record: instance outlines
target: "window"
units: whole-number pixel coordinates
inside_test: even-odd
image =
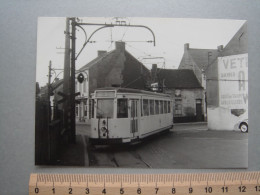
[[[118,99],[117,102],[117,118],[128,118],[128,100],[126,99]]]
[[[84,105],[83,108],[84,112],[84,116],[87,116],[87,101],[84,101],[83,104]]]
[[[160,114],[163,114],[163,102],[164,101],[160,100]]]
[[[114,108],[113,110],[114,106],[114,102],[113,104],[114,100],[112,99],[98,99],[97,101],[96,114],[97,112],[96,117],[99,118],[113,118]]]
[[[175,103],[175,115],[182,115],[182,101],[181,100],[177,100],[176,98]]]
[[[164,113],[168,113],[167,108],[167,101],[164,101]]]
[[[90,101],[91,107],[91,111],[90,109],[91,114],[91,118],[94,118],[94,106],[95,102],[94,104],[94,99],[91,99],[91,103]]]
[[[78,83],[79,82],[75,81],[75,92],[78,92]]]
[[[149,106],[148,99],[143,99],[143,112],[144,116],[149,116]]]
[[[83,92],[86,93],[86,84],[87,80],[85,79],[84,78],[83,85]]]
[[[169,100],[168,103],[168,113],[171,113],[171,105]]]
[[[75,113],[78,118],[79,109],[79,106],[77,104],[75,108]]]
[[[159,101],[157,100],[155,100],[155,114],[159,114]]]
[[[154,100],[149,100],[150,108],[150,115],[154,115]]]
[[[142,106],[143,104],[141,99],[140,104],[141,116],[143,116],[143,108]]]
[[[175,97],[177,98],[181,98],[181,90],[177,89],[175,91]]]

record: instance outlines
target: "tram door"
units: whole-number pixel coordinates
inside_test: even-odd
[[[132,132],[134,137],[135,135],[135,133],[138,132],[139,127],[138,120],[139,112],[138,114],[139,109],[137,108],[139,108],[138,103],[139,105],[139,100],[131,100],[129,101],[130,105],[130,128],[131,134]]]

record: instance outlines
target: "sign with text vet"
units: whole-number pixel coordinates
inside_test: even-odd
[[[248,109],[248,54],[239,54],[241,55],[236,55],[221,57],[218,58],[218,71],[219,93],[219,103],[220,107],[223,107],[231,109]]]

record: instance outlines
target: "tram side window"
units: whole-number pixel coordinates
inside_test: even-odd
[[[128,100],[126,99],[118,99],[117,102],[117,118],[128,118]]]
[[[143,112],[144,116],[149,116],[149,108],[148,99],[143,99]]]
[[[159,114],[159,101],[157,100],[155,100],[155,114]]]
[[[171,113],[170,102],[169,100],[168,103],[168,113]]]
[[[91,106],[91,111],[90,109],[91,114],[91,118],[94,118],[94,99],[91,99],[91,104],[90,102]]]
[[[150,115],[154,115],[154,100],[149,100],[150,108]]]
[[[164,101],[164,112],[165,114],[168,113],[167,108],[167,101]]]
[[[163,114],[163,101],[161,99],[160,104],[160,114]]]

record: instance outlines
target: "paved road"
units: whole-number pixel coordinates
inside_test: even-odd
[[[86,154],[88,162],[86,165],[93,167],[123,167],[146,168],[243,168],[247,167],[248,161],[248,134],[244,134],[237,131],[215,131],[199,130],[204,125],[193,124],[191,125],[185,125],[185,130],[180,127],[172,129],[170,132],[162,134],[146,140],[139,144],[135,145],[100,146],[87,147]],[[89,128],[80,124],[77,128],[77,133],[82,135],[87,140]]]

